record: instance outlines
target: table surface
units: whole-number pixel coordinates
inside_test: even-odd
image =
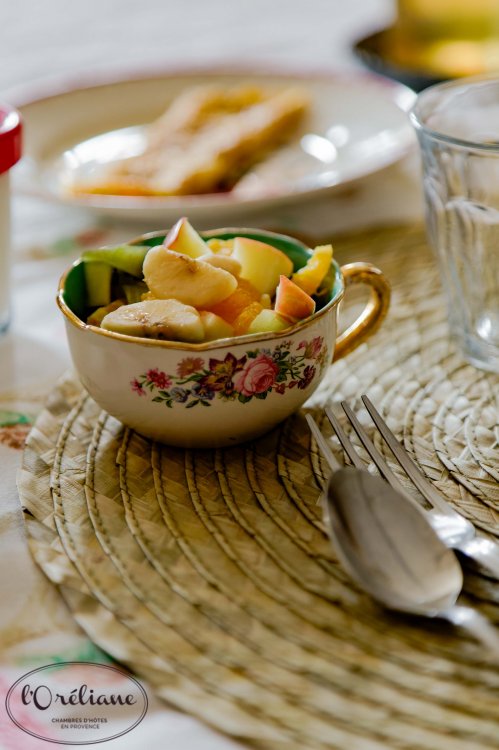
[[[306,4],[291,0],[242,0],[231,4],[218,0],[204,3],[199,0],[144,0],[141,4],[127,0],[88,0],[72,3],[70,14],[64,0],[19,0],[3,8],[3,36],[0,48],[0,99],[7,99],[13,89],[45,83],[47,78],[156,66],[167,68],[185,64],[207,65],[232,61],[305,70],[350,70],[360,68],[351,52],[351,42],[391,21],[394,5],[388,0],[309,0]],[[130,237],[130,226],[98,220],[90,213],[13,195],[13,318],[10,333],[0,343],[0,414],[20,415],[15,429],[0,430],[0,462],[2,482],[0,488],[0,594],[3,605],[0,611],[0,691],[5,692],[15,679],[32,668],[58,660],[98,660],[102,656],[76,626],[53,589],[33,563],[26,544],[16,483],[23,438],[45,397],[70,362],[64,332],[53,299],[59,275],[86,242]],[[296,209],[295,223],[309,233],[322,237],[352,228],[422,219],[417,156],[413,156],[359,183],[346,195],[330,197]],[[152,699],[147,721],[118,742],[121,748],[159,747],[154,738],[161,734],[161,747],[218,748],[237,748],[238,744],[215,733],[191,718],[164,706]],[[2,712],[0,716],[0,750],[39,748],[43,743],[19,732]],[[272,225],[275,217],[261,217]]]

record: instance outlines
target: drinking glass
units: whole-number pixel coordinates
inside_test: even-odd
[[[448,314],[451,332],[467,359],[477,367],[499,372],[499,77],[475,77],[462,79],[430,87],[420,94],[411,113],[411,120],[416,129],[421,150],[428,237],[437,255],[448,306]]]

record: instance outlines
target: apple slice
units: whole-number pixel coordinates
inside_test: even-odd
[[[209,252],[209,248],[201,237],[192,226],[189,222],[187,218],[183,217],[177,221],[175,225],[170,230],[164,240],[164,247],[186,255],[192,258],[197,258]]]
[[[331,244],[325,245],[317,246],[308,260],[306,265],[293,274],[291,278],[300,288],[310,295],[315,293],[324,279],[330,268],[333,254],[333,249]]]
[[[281,275],[288,276],[293,272],[293,264],[290,258],[281,251],[268,244],[248,238],[235,237],[232,257],[238,260],[241,265],[240,277],[247,280],[263,294],[273,295]]]
[[[106,315],[101,322],[101,328],[111,331],[132,336],[190,342],[199,342],[204,340],[204,328],[199,314],[197,310],[174,299],[162,299],[160,300],[150,300],[122,306]]]
[[[214,313],[209,311],[200,311],[200,315],[204,330],[204,341],[210,341],[230,337],[234,335],[234,328],[222,318]]]
[[[292,325],[292,321],[283,317],[282,315],[274,310],[268,309],[263,309],[253,320],[250,324],[247,333],[278,332],[290,327]]]
[[[228,297],[237,287],[237,280],[232,274],[220,268],[215,267],[207,263],[193,259],[183,254],[167,249],[162,245],[151,248],[145,259],[143,268],[144,280],[154,296],[159,299],[176,299],[185,304],[194,306],[199,309],[207,309]]]
[[[314,313],[316,303],[311,297],[292,281],[282,274],[276,292],[275,311],[295,321],[304,319]]]

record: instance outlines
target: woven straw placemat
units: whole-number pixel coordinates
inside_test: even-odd
[[[38,564],[59,589],[74,616],[93,641],[148,682],[161,697],[224,732],[264,748],[361,750],[498,748],[499,742],[499,671],[478,643],[444,623],[404,617],[383,610],[353,585],[339,565],[325,533],[317,500],[327,472],[300,412],[259,440],[242,446],[214,451],[185,451],[152,443],[128,430],[99,409],[71,374],[58,384],[28,438],[19,483],[30,547]],[[347,397],[357,409],[360,394],[368,392],[424,471],[449,500],[487,534],[499,536],[498,377],[472,368],[450,347],[438,276],[421,230],[393,228],[336,240],[336,255],[341,263],[361,258],[375,261],[393,282],[394,294],[388,321],[370,343],[334,365],[307,406],[330,436],[322,408]],[[499,583],[470,568],[466,575],[464,598],[499,626]],[[331,447],[342,456],[334,437]]]

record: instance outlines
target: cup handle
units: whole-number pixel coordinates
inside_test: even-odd
[[[381,271],[374,265],[364,262],[356,262],[342,266],[341,271],[344,279],[345,289],[354,284],[365,284],[371,287],[370,297],[363,310],[357,318],[337,339],[334,354],[334,362],[351,352],[376,331],[386,316],[389,307],[391,292],[389,283]]]

